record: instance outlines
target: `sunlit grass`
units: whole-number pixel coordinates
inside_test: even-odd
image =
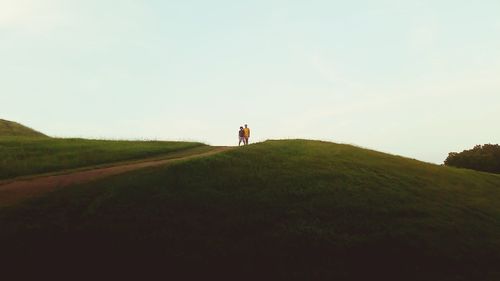
[[[75,139],[66,139],[31,137],[0,137],[0,179],[4,179],[35,174],[51,172],[120,161],[130,160],[151,157],[176,151],[197,147],[203,145],[199,143],[185,142],[141,141],[117,141],[97,140]]]

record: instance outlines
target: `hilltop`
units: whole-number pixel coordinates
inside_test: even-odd
[[[270,141],[168,166],[147,169],[57,191],[23,204],[0,210],[0,245],[6,258],[28,262],[27,255],[38,262],[49,253],[57,257],[49,262],[64,267],[66,259],[84,264],[86,270],[102,264],[115,273],[124,268],[150,267],[170,276],[214,276],[227,280],[367,280],[374,277],[387,280],[498,280],[500,255],[500,176],[496,175],[435,165],[347,145],[305,140]]]
[[[30,128],[15,122],[2,119],[0,119],[0,137],[7,136],[12,136],[33,137],[47,137],[47,136],[41,133]]]

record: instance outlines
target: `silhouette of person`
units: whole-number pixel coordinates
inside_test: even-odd
[[[239,134],[239,146],[241,146],[242,141],[245,146],[246,142],[245,137],[245,132],[243,127],[240,127]]]

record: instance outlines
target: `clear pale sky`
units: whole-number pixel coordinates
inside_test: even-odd
[[[232,145],[237,143],[237,132],[240,125],[248,123],[253,132],[252,141],[281,138],[305,138],[347,143],[440,164],[450,151],[460,151],[478,144],[500,142],[500,0],[465,0],[297,1],[251,0],[176,1],[46,0],[0,0],[0,118],[17,121],[53,136],[126,139],[196,140],[215,145]]]

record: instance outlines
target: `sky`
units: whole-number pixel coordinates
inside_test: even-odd
[[[346,143],[434,163],[442,163],[449,152],[472,148],[475,144],[500,143],[500,0],[381,0],[377,1],[263,0],[242,1],[226,0],[201,1],[135,0],[0,0],[0,118],[19,122],[52,136],[116,139],[194,140],[214,145],[236,145],[239,125],[248,124],[252,131],[252,142],[270,139],[303,138]]]

